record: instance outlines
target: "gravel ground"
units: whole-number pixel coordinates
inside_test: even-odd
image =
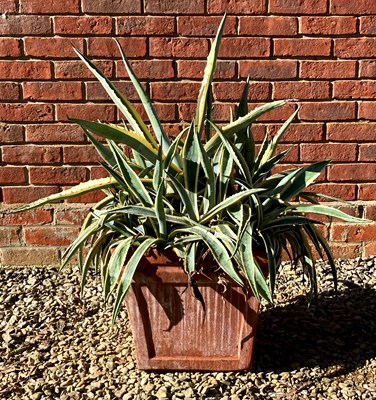
[[[59,274],[55,268],[38,267],[0,268],[0,399],[141,399],[291,399],[376,399],[376,259],[338,261],[339,275],[339,295],[334,297],[330,278],[319,279],[320,286],[319,305],[308,308],[300,277],[287,263],[283,267],[284,273],[279,279],[275,305],[262,308],[259,323],[253,371],[238,373],[148,373],[136,370],[131,336],[125,310],[121,314],[116,327],[110,327],[110,309],[104,307],[97,278],[91,275],[83,300],[79,296],[77,270],[68,268]],[[318,270],[319,278],[330,268],[320,263]]]

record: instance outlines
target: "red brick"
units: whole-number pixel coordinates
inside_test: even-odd
[[[356,81],[337,81],[333,83],[333,95],[335,98],[350,99],[374,99],[376,95],[376,81],[358,80]]]
[[[29,172],[30,176],[30,183],[35,184],[44,184],[48,185],[55,184],[75,184],[80,183],[86,180],[86,168],[77,166],[73,167],[67,166],[62,167],[31,167]]]
[[[212,112],[212,120],[218,122],[229,122],[229,111],[230,107],[234,112],[234,104],[226,103],[215,103]],[[178,105],[178,116],[179,120],[188,121],[186,122],[191,122],[195,115],[197,103],[182,103]]]
[[[26,125],[26,142],[34,142],[38,143],[43,142],[55,142],[53,143],[75,142],[75,143],[84,141],[84,134],[82,130],[78,125],[68,124],[39,124],[35,125]]]
[[[0,12],[3,13],[8,13],[15,12],[17,8],[16,4],[16,0],[2,0],[0,4]]]
[[[93,38],[88,38],[88,56],[91,57],[118,58],[122,57],[121,56],[119,49],[116,43],[112,38],[108,37],[97,37]],[[129,37],[125,38],[120,38],[118,39],[127,57],[131,58],[134,57],[144,57],[146,54],[146,38],[136,37]]]
[[[362,246],[358,244],[350,243],[345,244],[337,243],[331,243],[330,248],[331,248],[331,252],[334,258],[337,259],[353,259],[362,255]]]
[[[304,16],[300,18],[300,33],[304,34],[324,36],[325,35],[338,35],[353,34],[357,33],[357,21],[356,17],[318,17]]]
[[[82,100],[82,86],[80,82],[24,82],[23,85],[24,95],[24,99],[31,100],[41,101],[58,100]]]
[[[230,14],[260,14],[266,11],[266,0],[255,0],[251,1],[243,0],[208,0],[207,8],[209,14],[222,14],[226,12]]]
[[[20,40],[15,38],[0,38],[0,57],[20,57],[21,53],[20,46]]]
[[[60,148],[55,146],[21,145],[15,145],[11,146],[3,146],[3,161],[12,164],[12,163],[19,164],[48,164],[61,162],[61,155]]]
[[[210,16],[193,16],[179,16],[177,23],[177,30],[178,34],[185,36],[208,36],[212,37],[215,36],[219,26],[222,18],[221,16],[216,17]],[[229,16],[226,19],[224,30],[224,35],[229,34],[233,35],[237,33],[237,24],[236,17]]]
[[[364,217],[373,221],[376,221],[376,205],[374,204],[366,204],[364,208]],[[375,238],[376,240],[376,237]]]
[[[108,16],[55,16],[54,19],[54,33],[61,35],[92,35],[109,34],[113,33],[112,30],[112,18]]]
[[[161,80],[174,78],[175,76],[174,65],[172,60],[138,60],[136,61],[131,61],[130,64],[136,75],[139,79],[156,79]],[[116,76],[119,78],[128,78],[128,75],[126,71],[124,66],[123,61],[115,61],[116,69]]]
[[[177,60],[177,73],[179,78],[198,79],[202,79],[204,74],[204,70],[207,63],[203,60]],[[235,62],[222,61],[217,61],[214,75],[214,79],[230,79],[236,77]]]
[[[363,242],[374,241],[376,237],[376,224],[358,224],[340,223],[336,223],[332,225],[330,230],[331,240],[335,241],[348,242]]]
[[[342,58],[371,58],[376,56],[376,38],[339,38],[334,40],[334,56]]]
[[[23,142],[24,138],[24,130],[23,126],[19,125],[14,125],[4,124],[0,123],[0,143],[12,143]]]
[[[26,227],[23,229],[24,233],[24,240],[27,245],[39,245],[60,246],[64,246],[70,244],[77,236],[79,232],[79,227],[65,227],[59,226],[58,228],[54,226],[45,226],[43,227]]]
[[[284,121],[289,118],[296,108],[295,104],[289,103],[291,104],[286,104],[267,113],[258,118],[258,121]],[[264,105],[262,104],[250,104],[249,109],[250,111],[255,108]]]
[[[318,193],[331,196],[345,200],[351,201],[356,200],[356,188],[355,184],[348,184],[340,183],[342,184],[328,183],[324,183],[320,184],[315,184],[310,187],[307,191],[312,191]],[[324,198],[321,200],[325,200]]]
[[[10,225],[29,225],[44,224],[52,222],[52,214],[51,210],[45,210],[37,209],[35,210],[26,211],[19,213],[14,213],[0,214],[1,218],[1,225],[5,226]]]
[[[55,223],[58,225],[62,224],[63,225],[81,225],[88,214],[89,213],[89,209],[87,208],[83,208],[79,207],[81,208],[63,209],[56,209],[55,212]]]
[[[0,264],[4,265],[15,266],[44,265],[58,265],[60,261],[58,250],[50,247],[14,247],[8,248],[0,249]]]
[[[297,163],[299,160],[299,145],[285,144],[280,144],[278,148],[279,150],[277,151],[282,152],[288,150],[290,150],[289,151],[283,159],[284,163],[285,162]]]
[[[324,125],[317,123],[294,123],[289,126],[282,139],[282,142],[294,142],[292,143],[301,142],[305,142],[322,141],[324,138]],[[268,133],[272,136],[276,133],[281,126],[281,124],[275,125],[268,125]]]
[[[251,61],[239,61],[239,67],[240,71],[239,73],[241,77],[246,77],[249,75],[251,80],[256,79],[267,80],[274,79],[272,80],[295,78],[297,75],[297,61],[289,60],[253,60]]]
[[[99,82],[88,82],[85,84],[86,88],[86,99],[91,100],[111,100],[102,86]],[[138,100],[138,96],[136,90],[131,82],[113,82],[117,89],[129,100]],[[144,85],[144,89],[146,89],[145,84]]]
[[[0,61],[0,79],[4,80],[15,79],[40,80],[49,79],[51,78],[51,63],[46,61],[20,61],[16,60],[14,61]]]
[[[368,161],[372,162],[376,161],[376,144],[372,143],[374,144],[363,144],[359,145],[359,161]]]
[[[16,184],[25,183],[26,181],[26,171],[24,167],[18,167],[2,166],[0,169],[0,184]]]
[[[376,190],[376,184],[370,183],[363,183],[358,185],[358,199],[361,200],[376,200],[376,194],[375,196]]]
[[[309,81],[300,81],[298,82],[275,82],[273,85],[273,99],[279,99],[292,98],[301,100],[308,99],[329,99],[330,95],[330,86],[329,82]]]
[[[277,16],[239,16],[239,34],[243,35],[260,36],[261,32],[263,36],[285,36],[293,36],[297,34],[297,18],[293,17]]]
[[[20,0],[20,9],[21,13],[30,14],[58,14],[79,13],[79,0],[69,0],[59,1],[53,0],[48,2],[44,2],[39,0]]]
[[[189,14],[193,13],[195,14],[199,13],[203,14],[205,10],[203,1],[197,0],[183,1],[177,0],[145,0],[144,8],[146,13],[150,13],[165,14]]]
[[[328,171],[328,177],[330,181],[361,181],[359,182],[373,181],[375,180],[376,172],[376,164],[370,163],[357,163],[355,164],[338,164],[329,166]]]
[[[29,15],[7,15],[6,19],[0,20],[0,35],[41,35],[48,34],[52,33],[51,23],[51,19],[47,16]]]
[[[376,33],[376,16],[363,16],[359,18],[360,20],[360,26],[359,28],[360,34],[365,35],[375,35]]]
[[[0,82],[0,100],[19,100],[20,98],[20,89],[19,84],[12,82]]]
[[[337,14],[376,14],[376,3],[368,0],[359,0],[355,2],[352,2],[344,0],[331,0],[330,5],[330,12]]]
[[[208,54],[209,48],[209,44],[207,39],[201,38],[169,38],[149,37],[149,55],[153,57],[170,58],[170,57],[187,58],[206,58]]]
[[[118,14],[137,13],[141,12],[141,0],[94,0],[96,1],[88,0],[82,0],[82,9],[84,13],[95,14]]]
[[[369,244],[365,244],[363,252],[363,258],[372,257],[376,255],[376,243],[367,243]]]
[[[292,0],[269,0],[269,13],[288,14],[294,14],[298,15],[303,14],[321,14],[327,11],[327,0],[298,0],[300,1]]]
[[[325,143],[321,144],[301,144],[300,149],[301,161],[306,162],[314,162],[321,159],[326,159],[334,161],[343,161],[348,162],[356,160],[356,144],[332,143]]]
[[[376,120],[376,113],[375,115],[376,108],[376,104],[373,103],[375,102],[367,101],[363,101],[365,102],[360,102],[359,105],[358,114],[360,119],[363,119]]]
[[[201,86],[199,82],[169,82],[165,83],[157,82],[152,82],[150,85],[152,99],[156,100],[171,101],[176,101],[193,100],[197,99],[200,87]]]
[[[1,247],[12,246],[16,246],[20,244],[20,240],[19,235],[20,228],[16,227],[0,227],[0,245]]]
[[[173,103],[153,103],[153,105],[154,109],[160,120],[160,121],[165,122],[176,122],[176,104],[175,102]],[[135,107],[141,116],[144,121],[147,122],[148,120],[146,113],[143,106],[140,104],[134,104]],[[120,120],[124,119],[123,115],[119,112],[119,116],[118,119]]]
[[[57,61],[54,62],[55,68],[55,78],[60,79],[96,79],[89,69],[85,65],[82,61]],[[110,78],[113,73],[113,62],[106,60],[95,60],[94,63],[103,73],[106,77]],[[1,62],[0,64],[0,72],[1,70]]]
[[[333,79],[356,78],[356,61],[324,61],[321,60],[317,61],[300,61],[300,77],[304,79]]]
[[[376,124],[370,123],[362,123],[358,122],[356,123],[352,123],[334,124],[330,123],[327,127],[327,135],[328,140],[341,141],[376,141]]]
[[[245,83],[241,82],[220,82],[213,84],[213,92],[215,100],[224,101],[239,101],[242,95],[244,89]],[[250,82],[249,85],[248,100],[268,100],[270,92],[270,84],[266,82]]]
[[[364,78],[375,78],[376,76],[376,61],[372,60],[360,60],[359,63],[359,77]]]
[[[107,122],[114,121],[115,117],[115,110],[114,106],[107,104],[57,104],[56,109],[57,121],[69,121],[70,118],[77,118],[96,121],[97,120],[105,121]]]
[[[8,104],[0,104],[0,120],[5,121],[18,121],[22,122],[27,121],[53,121],[53,110],[52,105],[48,104],[22,104],[10,103]]]
[[[300,57],[325,56],[329,56],[331,52],[331,40],[328,38],[301,38],[297,39],[274,39],[274,55],[277,56]]]
[[[83,39],[75,38],[60,38],[56,37],[52,38],[48,37],[26,37],[24,40],[25,53],[27,56],[38,57],[69,58],[76,58],[77,56],[73,50],[73,47],[75,47],[81,51],[83,51]]]
[[[103,161],[96,150],[92,145],[73,145],[69,146],[64,146],[63,151],[63,159],[64,163],[70,164],[81,163],[98,163],[99,161]]]
[[[146,36],[171,35],[175,33],[175,17],[159,16],[123,16],[116,18],[116,33],[119,35],[124,35],[128,36],[137,35]]]
[[[323,102],[319,103],[303,103],[299,112],[299,119],[303,120],[314,121],[327,121],[344,120],[348,120],[355,119],[355,103],[351,102]]]
[[[4,203],[9,204],[23,204],[30,203],[41,198],[46,197],[59,191],[59,188],[56,186],[14,186],[10,187],[3,187],[2,191],[3,193],[3,199]]]
[[[95,191],[97,192],[92,192],[76,197],[69,199],[66,200],[66,203],[85,203],[83,204],[97,203],[102,200],[106,197],[106,194],[101,191]]]
[[[97,179],[104,178],[109,176],[108,172],[101,166],[92,166],[90,169],[90,179]]]
[[[221,44],[219,52],[218,57],[223,58],[232,58],[257,57],[268,57],[270,54],[270,38],[223,38]]]

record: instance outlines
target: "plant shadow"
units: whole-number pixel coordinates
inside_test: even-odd
[[[363,288],[349,282],[348,288],[335,296],[330,292],[325,292],[319,295],[318,304],[308,308],[305,296],[296,297],[290,304],[266,309],[260,314],[258,332],[256,337],[254,372],[283,372],[303,368],[341,366],[336,375],[351,372],[363,366],[367,361],[376,356],[376,290],[369,288]]]

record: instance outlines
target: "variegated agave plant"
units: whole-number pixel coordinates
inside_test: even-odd
[[[258,299],[263,298],[271,301],[282,249],[286,249],[293,261],[302,265],[310,278],[311,294],[316,292],[315,265],[309,241],[320,255],[328,257],[336,282],[335,265],[327,243],[316,226],[316,222],[304,216],[306,212],[338,217],[346,221],[358,221],[343,212],[318,203],[318,194],[304,191],[330,162],[323,161],[273,174],[272,170],[284,157],[288,151],[277,152],[278,143],[297,112],[290,117],[271,140],[266,136],[256,155],[251,125],[258,117],[286,103],[286,101],[275,101],[248,112],[248,81],[235,114],[228,125],[218,127],[211,119],[212,100],[211,87],[218,50],[225,20],[224,16],[210,51],[198,100],[196,115],[191,124],[172,140],[165,133],[149,99],[119,45],[125,67],[146,111],[154,136],[134,107],[96,67],[93,63],[77,50],[77,54],[99,81],[126,119],[124,126],[75,119],[104,160],[102,164],[109,174],[108,178],[93,180],[19,208],[18,212],[98,190],[104,191],[108,196],[92,208],[83,225],[80,235],[64,252],[63,267],[77,251],[81,262],[81,284],[83,289],[89,267],[93,265],[101,271],[102,282],[106,298],[113,292],[117,292],[112,316],[115,320],[134,273],[144,254],[151,248],[172,248],[184,262],[184,269],[190,277],[196,272],[196,262],[209,251],[219,267],[218,272],[226,275],[241,285],[250,288]],[[263,275],[255,253],[256,249],[263,251],[268,262],[268,279]],[[98,142],[92,133],[107,139],[108,147]],[[128,146],[132,152],[131,156],[126,155],[119,144]],[[83,260],[83,251],[86,245],[89,249]],[[296,198],[307,201],[291,203]]]

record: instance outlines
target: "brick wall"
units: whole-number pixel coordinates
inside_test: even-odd
[[[210,42],[225,10],[228,15],[214,87],[216,121],[228,120],[229,108],[240,95],[242,83],[249,73],[251,80],[250,101],[255,106],[271,99],[296,98],[302,104],[297,121],[292,125],[281,147],[292,147],[287,162],[297,164],[330,157],[333,161],[315,190],[356,202],[351,213],[375,219],[376,215],[376,51],[376,2],[361,0],[354,2],[342,0],[209,0],[205,1],[157,0],[0,0],[0,142],[1,146],[0,195],[3,208],[31,201],[87,179],[102,176],[103,172],[97,165],[97,156],[77,127],[69,123],[68,116],[117,122],[120,117],[90,73],[72,52],[72,44],[86,53],[132,100],[136,100],[111,37],[118,36],[132,64],[151,96],[167,131],[173,135],[181,129],[182,123],[191,119]],[[0,220],[0,261],[4,264],[57,263],[62,248],[76,235],[84,204],[99,199],[94,196],[85,196],[76,204],[70,203],[17,215],[4,215]],[[376,254],[376,225],[358,226],[334,222],[324,229],[333,242],[335,254],[340,257]],[[266,131],[273,133],[280,122],[290,115],[295,106],[290,104],[269,114],[253,127],[258,141]]]

